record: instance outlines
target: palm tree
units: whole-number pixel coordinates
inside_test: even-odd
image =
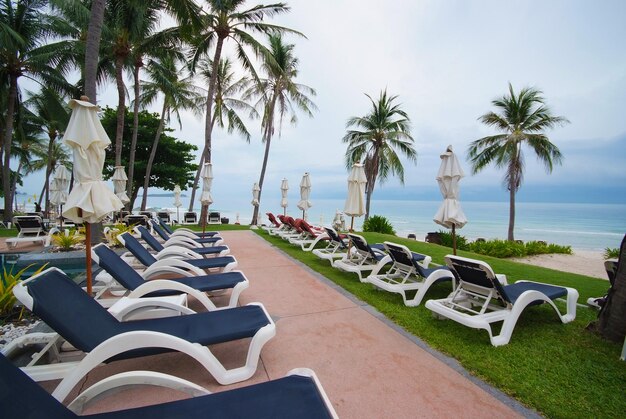
[[[496,128],[505,133],[484,137],[472,142],[468,148],[468,158],[472,165],[474,175],[493,162],[499,168],[506,168],[503,184],[508,188],[510,202],[509,217],[508,240],[514,241],[515,207],[515,196],[522,183],[524,167],[524,157],[522,148],[524,144],[534,151],[539,161],[544,164],[547,172],[551,174],[554,164],[561,164],[562,156],[557,146],[550,142],[544,131],[557,125],[561,125],[569,122],[566,118],[559,116],[553,116],[550,109],[545,105],[541,91],[533,88],[523,88],[517,95],[509,82],[509,94],[493,100],[492,104],[501,113],[489,112],[481,116],[479,120],[488,125]]]
[[[268,77],[260,80],[249,90],[248,95],[260,96],[259,104],[264,108],[262,124],[263,134],[262,140],[265,144],[265,152],[258,184],[260,189],[259,196],[260,201],[272,138],[278,122],[278,129],[280,135],[283,120],[287,114],[291,114],[290,122],[294,125],[297,121],[295,108],[299,109],[312,118],[312,111],[317,108],[308,95],[315,96],[316,92],[310,87],[295,82],[298,72],[298,60],[293,53],[294,45],[283,43],[281,34],[272,34],[269,38],[271,56],[263,60],[262,67]],[[255,206],[252,219],[252,225],[257,224],[259,206]]]
[[[85,94],[94,104],[97,103],[97,92],[96,85],[101,35],[104,17],[105,7],[106,0],[92,0],[91,4],[89,24],[88,25],[84,64]]]
[[[42,156],[43,161],[46,163],[44,189],[40,196],[39,203],[40,205],[45,194],[45,210],[48,214],[48,186],[53,167],[56,165],[55,144],[56,139],[61,136],[69,121],[70,113],[64,103],[64,99],[58,94],[50,89],[44,88],[37,94],[30,97],[25,103],[27,107],[31,108],[33,123],[39,126],[41,130],[48,138],[48,145]]]
[[[404,185],[404,168],[399,156],[398,151],[415,164],[417,157],[417,153],[413,147],[414,140],[410,133],[410,120],[407,114],[399,105],[392,103],[398,98],[397,94],[389,97],[384,89],[376,101],[366,94],[372,105],[371,111],[363,117],[352,117],[347,121],[346,128],[355,127],[359,130],[349,130],[341,140],[349,145],[345,155],[346,165],[348,169],[354,164],[364,160],[364,168],[367,180],[366,195],[366,209],[365,220],[369,218],[371,198],[378,177],[382,183],[391,175],[397,176]]]
[[[148,106],[156,101],[159,95],[163,94],[163,104],[160,121],[146,167],[141,210],[145,210],[151,171],[160,138],[166,123],[170,121],[171,114],[175,113],[180,126],[181,122],[179,111],[184,109],[197,110],[201,108],[203,99],[198,90],[193,84],[190,77],[179,78],[181,71],[176,66],[175,60],[170,56],[166,56],[159,61],[151,60],[146,69],[149,76],[152,81],[143,83],[143,92],[139,99],[143,106]]]
[[[12,140],[14,133],[14,122],[17,112],[20,107],[19,80],[22,76],[44,82],[47,86],[57,88],[66,87],[67,83],[55,66],[59,58],[58,49],[61,44],[57,42],[46,44],[46,40],[58,33],[53,21],[43,11],[47,2],[42,0],[0,0],[0,59],[0,85],[7,89],[6,109],[1,113],[5,115],[3,140],[0,149],[0,161],[2,161],[2,182],[4,194],[5,208],[4,217],[5,221],[10,220],[12,215],[11,206],[12,202],[10,168]]]
[[[249,80],[245,77],[235,81],[235,74],[232,70],[232,64],[230,60],[226,58],[220,60],[218,67],[218,72],[212,117],[212,130],[216,123],[221,128],[227,128],[227,132],[231,134],[236,130],[249,144],[250,140],[250,134],[245,125],[239,113],[245,110],[252,119],[258,117],[258,113],[255,108],[242,99],[235,97],[241,92],[249,86]],[[211,77],[211,71],[213,67],[211,60],[202,60],[197,67],[197,72],[207,84]],[[193,211],[193,206],[195,199],[195,195],[206,154],[202,152],[199,165],[191,192],[189,207],[189,211]]]

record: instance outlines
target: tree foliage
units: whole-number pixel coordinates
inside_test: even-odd
[[[179,184],[184,189],[193,185],[193,174],[197,168],[197,164],[193,163],[197,147],[166,134],[172,130],[166,128],[160,139],[155,159],[150,176],[150,186],[167,190],[173,190],[175,185]],[[139,114],[139,123],[138,138],[135,159],[135,170],[136,175],[134,179],[132,202],[136,199],[138,189],[142,187],[150,152],[160,121],[160,115],[142,110]],[[106,107],[101,121],[103,126],[110,138],[114,136],[117,122],[117,110]],[[115,163],[115,155],[114,150],[108,148],[104,171],[105,179],[113,175]],[[132,128],[132,113],[127,111],[124,127],[124,135],[130,135]],[[129,142],[124,142],[124,147],[122,151],[122,164],[126,165],[130,146]]]

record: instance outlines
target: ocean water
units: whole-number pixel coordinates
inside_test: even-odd
[[[525,241],[540,240],[563,245],[570,245],[573,249],[603,251],[606,247],[618,248],[626,231],[626,205],[622,204],[526,203],[520,201],[516,206],[515,238]],[[442,201],[420,201],[372,200],[370,213],[387,217],[394,227],[398,235],[405,237],[410,233],[416,234],[419,239],[423,239],[427,233],[445,229],[431,221]],[[507,237],[509,207],[508,202],[462,202],[463,209],[468,219],[468,223],[456,232],[472,240],[479,237],[489,239],[498,238],[503,239]],[[211,211],[221,211],[222,217],[228,217],[231,224],[238,220],[243,224],[251,222],[252,208],[249,198],[220,200],[216,195]],[[313,207],[308,211],[307,218],[310,222],[323,225],[331,223],[337,210],[341,210],[344,205],[344,199],[312,199]],[[282,213],[278,198],[270,197],[263,201],[260,210],[262,222],[267,222],[266,212]],[[172,205],[173,197],[149,197],[148,204],[155,208],[168,208],[177,218],[176,209]],[[301,216],[302,212],[297,207],[297,199],[292,197],[287,212],[293,216]],[[360,229],[364,217],[355,218],[355,228]],[[181,219],[186,209],[186,205],[179,210]],[[346,217],[346,225],[350,225],[350,217]],[[182,198],[183,203],[188,204],[188,198]]]

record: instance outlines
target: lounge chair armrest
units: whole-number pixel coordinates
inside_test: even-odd
[[[200,238],[200,236],[194,232],[191,231],[187,229],[182,228],[174,231],[174,232],[169,236],[173,238],[176,237],[185,237],[194,240]]]
[[[171,246],[161,250],[158,254],[154,255],[157,260],[161,260],[170,258],[185,259],[201,259],[202,256],[190,249],[185,247],[179,246]]]
[[[183,260],[172,258],[169,258],[161,260],[154,263],[141,274],[144,279],[148,279],[158,274],[171,273],[175,273],[189,277],[206,275],[206,272],[199,268],[194,266]]]
[[[68,404],[68,408],[75,413],[80,414],[89,403],[95,401],[99,400],[110,395],[119,393],[120,388],[124,388],[145,385],[157,386],[184,392],[194,397],[210,394],[208,390],[189,381],[171,375],[150,371],[127,371],[106,378],[94,384],[80,394]]]
[[[192,314],[196,312],[187,307],[165,299],[161,300],[157,298],[144,299],[140,298],[134,298],[133,296],[129,295],[125,301],[123,308],[113,313],[109,308],[109,311],[114,317],[120,321],[124,321],[128,320],[128,316],[145,308],[151,307],[152,308],[160,308],[172,311],[172,315],[181,314]]]
[[[202,303],[207,310],[208,311],[212,311],[217,309],[214,303],[209,299],[205,293],[178,282],[165,279],[159,280],[151,280],[141,285],[130,293],[127,297],[134,298],[138,298],[155,291],[167,290],[180,291],[181,293],[185,293],[192,296]],[[187,315],[191,313],[183,313]]]
[[[178,236],[180,237],[172,237],[162,244],[165,248],[169,247],[174,246],[184,247],[190,249],[201,247],[203,247],[202,244],[190,238],[186,237]]]

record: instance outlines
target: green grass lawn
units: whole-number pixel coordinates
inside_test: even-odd
[[[356,275],[332,268],[329,263],[261,230],[256,230],[257,234],[375,308],[391,320],[439,351],[458,360],[465,369],[529,407],[548,417],[561,418],[586,417],[624,417],[626,410],[626,362],[618,360],[622,345],[606,341],[586,331],[585,327],[598,316],[596,310],[578,307],[576,321],[563,325],[548,305],[528,308],[518,321],[509,344],[501,347],[492,347],[486,331],[471,329],[452,321],[436,320],[423,304],[418,307],[404,307],[400,295],[376,290],[372,285],[360,283]],[[588,297],[605,295],[608,281],[459,251],[459,255],[483,260],[489,263],[496,273],[505,273],[510,284],[523,278],[576,288],[580,292],[579,303],[584,303]],[[442,264],[444,255],[451,253],[451,248],[374,233],[360,233],[371,243],[390,241],[406,245],[413,251],[430,255],[435,263]],[[444,298],[451,291],[450,284],[437,284],[428,293],[425,299]],[[556,303],[564,312],[564,303]]]

